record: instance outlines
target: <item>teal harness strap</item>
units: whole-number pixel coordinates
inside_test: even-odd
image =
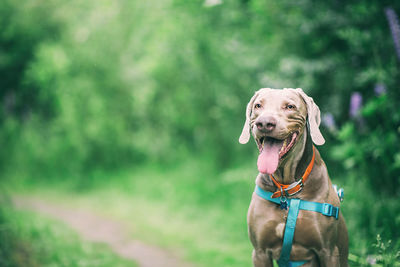
[[[306,263],[306,261],[290,261],[290,255],[292,247],[294,234],[299,210],[304,210],[318,212],[326,216],[331,217],[338,219],[339,211],[339,207],[335,207],[328,203],[324,203],[312,202],[299,199],[284,199],[284,200],[289,208],[288,217],[286,223],[281,253],[278,263],[280,267],[293,267],[300,266]],[[272,198],[272,192],[265,191],[256,185],[255,189],[255,193],[262,198],[282,206],[282,200],[277,198]]]
[[[289,211],[285,229],[283,241],[282,248],[279,260],[278,261],[279,266],[286,266],[289,264],[290,260],[290,256],[295,229],[297,219],[299,211],[300,205],[300,199],[292,199]]]

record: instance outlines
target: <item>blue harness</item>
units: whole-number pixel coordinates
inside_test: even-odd
[[[272,202],[280,205],[281,208],[285,208],[289,207],[289,209],[285,228],[282,247],[281,253],[278,262],[279,267],[295,267],[300,266],[306,263],[308,261],[290,261],[290,257],[295,229],[297,219],[299,210],[302,210],[318,212],[326,216],[331,217],[338,219],[339,213],[339,207],[336,207],[328,203],[324,203],[312,202],[299,199],[287,199],[284,197],[279,199],[277,198],[272,198],[272,192],[265,191],[256,185],[255,189],[255,193],[262,198]],[[339,199],[343,199],[343,190],[340,194],[340,196],[338,191]]]

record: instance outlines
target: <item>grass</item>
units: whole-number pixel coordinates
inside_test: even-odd
[[[106,215],[129,224],[132,236],[163,247],[200,266],[251,266],[251,254],[252,248],[247,235],[246,213],[254,186],[256,171],[252,162],[240,164],[238,168],[232,168],[224,172],[217,172],[207,161],[189,161],[182,165],[168,168],[150,165],[108,173],[94,173],[83,180],[69,179],[52,184],[20,184],[18,193],[35,194],[66,205],[85,207],[90,210]],[[389,218],[398,214],[399,205],[395,201],[376,197],[370,189],[356,177],[350,175],[343,179],[334,182],[345,188],[345,200],[341,209],[346,219],[350,237],[350,266],[366,266],[370,263],[376,262],[388,266],[397,266],[399,242],[390,243],[391,232],[386,229],[393,226],[392,222],[381,217],[381,209],[390,206],[391,210],[386,211]],[[375,240],[381,233],[380,240]]]
[[[208,164],[192,162],[184,165],[165,169],[160,166],[143,166],[134,170],[130,169],[112,173],[101,173],[93,174],[81,183],[66,179],[62,182],[52,184],[26,183],[19,186],[18,193],[34,195],[67,205],[85,207],[96,212],[130,224],[132,236],[163,247],[200,266],[251,266],[251,254],[252,248],[247,235],[246,213],[254,185],[255,170],[251,168],[241,168],[221,174],[216,173]]]
[[[86,242],[80,239],[75,232],[59,222],[31,212],[19,211],[12,209],[10,203],[6,204],[3,200],[0,212],[0,266],[7,267],[23,267],[28,266],[33,267],[40,266],[59,267],[66,266],[70,267],[77,266],[110,267],[108,266],[127,267],[135,267],[137,265],[131,261],[125,260],[118,257],[112,252],[105,245]]]

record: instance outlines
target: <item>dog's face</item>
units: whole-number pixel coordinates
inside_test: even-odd
[[[298,94],[288,90],[276,90],[270,89],[268,90],[262,90],[256,97],[252,106],[250,121],[250,128],[257,145],[260,152],[262,151],[264,142],[276,142],[281,144],[280,157],[282,157],[288,153],[302,132],[306,124],[307,112],[306,104],[305,103]]]
[[[301,89],[286,89],[282,90],[265,88],[257,91],[248,104],[246,115],[246,122],[244,126],[242,134],[239,140],[242,143],[247,143],[251,132],[257,144],[260,154],[258,161],[259,172],[272,174],[277,169],[279,162],[293,150],[306,128],[307,117],[310,125],[311,136],[314,143],[320,145],[325,142],[318,128],[320,121],[320,114],[319,109],[315,104],[312,99],[305,94]]]

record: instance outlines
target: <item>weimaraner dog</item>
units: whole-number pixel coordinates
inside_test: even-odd
[[[273,260],[277,260],[280,267],[285,266],[347,266],[348,248],[348,234],[344,219],[339,209],[340,199],[329,178],[326,165],[314,145],[322,145],[325,141],[319,129],[320,119],[320,110],[311,97],[307,96],[302,89],[276,89],[264,88],[257,91],[248,103],[246,113],[246,121],[239,142],[243,144],[247,143],[252,133],[260,153],[257,162],[259,173],[256,179],[256,189],[253,194],[248,213],[248,229],[250,239],[254,247],[253,254],[253,263],[256,267],[273,266]]]

